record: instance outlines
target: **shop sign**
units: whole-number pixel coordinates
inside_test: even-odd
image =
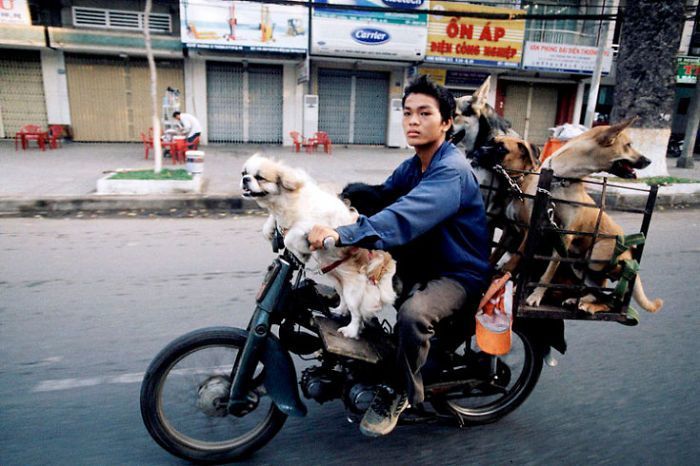
[[[552,72],[584,74],[593,74],[595,67],[598,50],[597,47],[539,42],[532,42],[528,41],[524,47],[523,68],[530,70],[538,70]],[[612,65],[612,49],[605,49],[602,64],[602,74],[610,73]]]
[[[29,13],[27,0],[0,0],[0,24],[31,25],[31,17]]]
[[[425,62],[450,63],[515,68],[520,64],[526,21],[517,19],[507,20],[496,20],[466,17],[457,17],[429,15],[428,35]],[[525,10],[520,10],[461,4],[451,2],[431,1],[431,9],[439,10],[480,13],[504,13],[516,18],[524,14]]]
[[[304,6],[270,4],[242,1],[198,0],[180,0],[181,41],[188,47],[259,52],[305,53],[308,49],[308,9]]]
[[[325,55],[363,58],[414,61],[422,60],[424,53],[424,46],[427,34],[427,14],[419,12],[428,8],[428,0],[322,0],[314,3],[328,6],[314,7],[312,17],[312,38],[311,53],[315,55]],[[407,12],[364,11],[333,8],[333,5],[345,5],[370,6],[382,9],[404,10]]]
[[[700,57],[680,56],[677,59],[676,83],[695,84],[700,73]]]
[[[437,84],[445,86],[446,82],[447,71],[446,69],[419,67],[417,71],[419,75],[425,75],[429,76],[431,80]]]

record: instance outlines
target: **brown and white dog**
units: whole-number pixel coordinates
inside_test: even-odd
[[[556,177],[583,178],[597,172],[607,172],[622,178],[636,178],[635,170],[648,166],[651,162],[632,147],[631,140],[624,131],[636,119],[631,119],[615,125],[595,127],[569,141],[542,164],[542,168],[551,169]],[[614,238],[593,238],[589,236],[563,235],[562,240],[567,251],[572,255],[582,257],[591,249],[591,262],[586,265],[590,271],[597,272],[616,278],[621,271],[619,264],[611,265],[595,261],[609,261],[613,258],[616,242]],[[601,209],[560,202],[556,202],[554,212],[560,227],[565,230],[585,232],[594,232]],[[581,203],[594,203],[581,182],[556,183],[551,190],[551,197]],[[649,300],[644,292],[639,275],[633,288],[633,298],[647,312],[657,312],[664,305],[661,299]],[[509,216],[527,224],[531,213],[531,201],[513,200],[509,207]],[[602,212],[598,232],[605,235],[623,235],[624,231],[607,213]],[[579,309],[591,313],[609,310],[608,306],[597,301],[596,297],[590,294],[580,298]],[[552,283],[560,262],[554,258],[548,265],[540,280],[544,284]],[[542,286],[535,289],[526,300],[529,305],[538,306],[544,298],[547,288]],[[523,181],[523,192],[534,195],[537,189],[538,175],[527,175]],[[512,272],[520,258],[516,254],[503,269]],[[619,257],[620,262],[633,256],[628,248]],[[520,253],[524,251],[525,238],[520,245]],[[602,278],[597,285],[603,285],[607,279]]]
[[[510,186],[510,182],[522,190],[522,184],[528,172],[535,172],[540,165],[539,158],[539,149],[534,145],[518,137],[501,135],[496,137],[478,149],[472,152],[472,157],[478,165],[484,169],[491,171],[498,180],[499,189],[488,194],[487,198],[492,210],[502,216],[516,193],[512,192],[515,188]],[[520,243],[523,232],[511,222],[493,217],[489,219],[502,229],[498,243],[491,255],[490,262],[495,267],[506,251],[514,251]],[[497,166],[502,167],[506,173],[494,172]],[[505,179],[506,175],[510,180]]]
[[[331,278],[340,298],[340,305],[330,311],[338,315],[351,315],[351,322],[337,331],[349,338],[357,338],[364,322],[369,320],[384,308],[393,305],[396,297],[392,284],[392,278],[396,271],[396,263],[387,252],[351,247],[334,248],[311,251],[307,239],[308,233],[315,223],[335,227],[355,223],[358,213],[350,209],[337,196],[322,189],[303,171],[255,154],[244,163],[240,185],[244,197],[253,199],[270,214],[263,227],[263,233],[266,238],[271,239],[277,227],[284,235],[284,246],[305,264],[312,258],[321,266],[321,271]]]

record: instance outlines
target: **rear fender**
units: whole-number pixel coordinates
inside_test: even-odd
[[[542,352],[543,354],[547,354],[550,347],[555,349],[564,355],[567,348],[564,332],[564,319],[559,319],[515,318],[514,327],[526,333],[533,341]]]
[[[272,335],[267,335],[265,348],[261,356],[261,362],[265,365],[264,383],[268,393],[275,404],[281,411],[288,415],[300,417],[307,415],[307,409],[300,398],[297,386],[297,379],[295,367],[290,355],[283,347],[278,339]]]

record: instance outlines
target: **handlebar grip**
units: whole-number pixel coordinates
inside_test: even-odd
[[[336,242],[334,238],[330,236],[327,236],[323,241],[323,248],[327,250],[335,246],[336,244]]]

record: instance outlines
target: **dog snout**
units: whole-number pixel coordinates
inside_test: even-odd
[[[641,155],[635,164],[634,163],[634,168],[637,169],[642,169],[648,166],[652,163],[651,160],[642,155],[642,157]]]

